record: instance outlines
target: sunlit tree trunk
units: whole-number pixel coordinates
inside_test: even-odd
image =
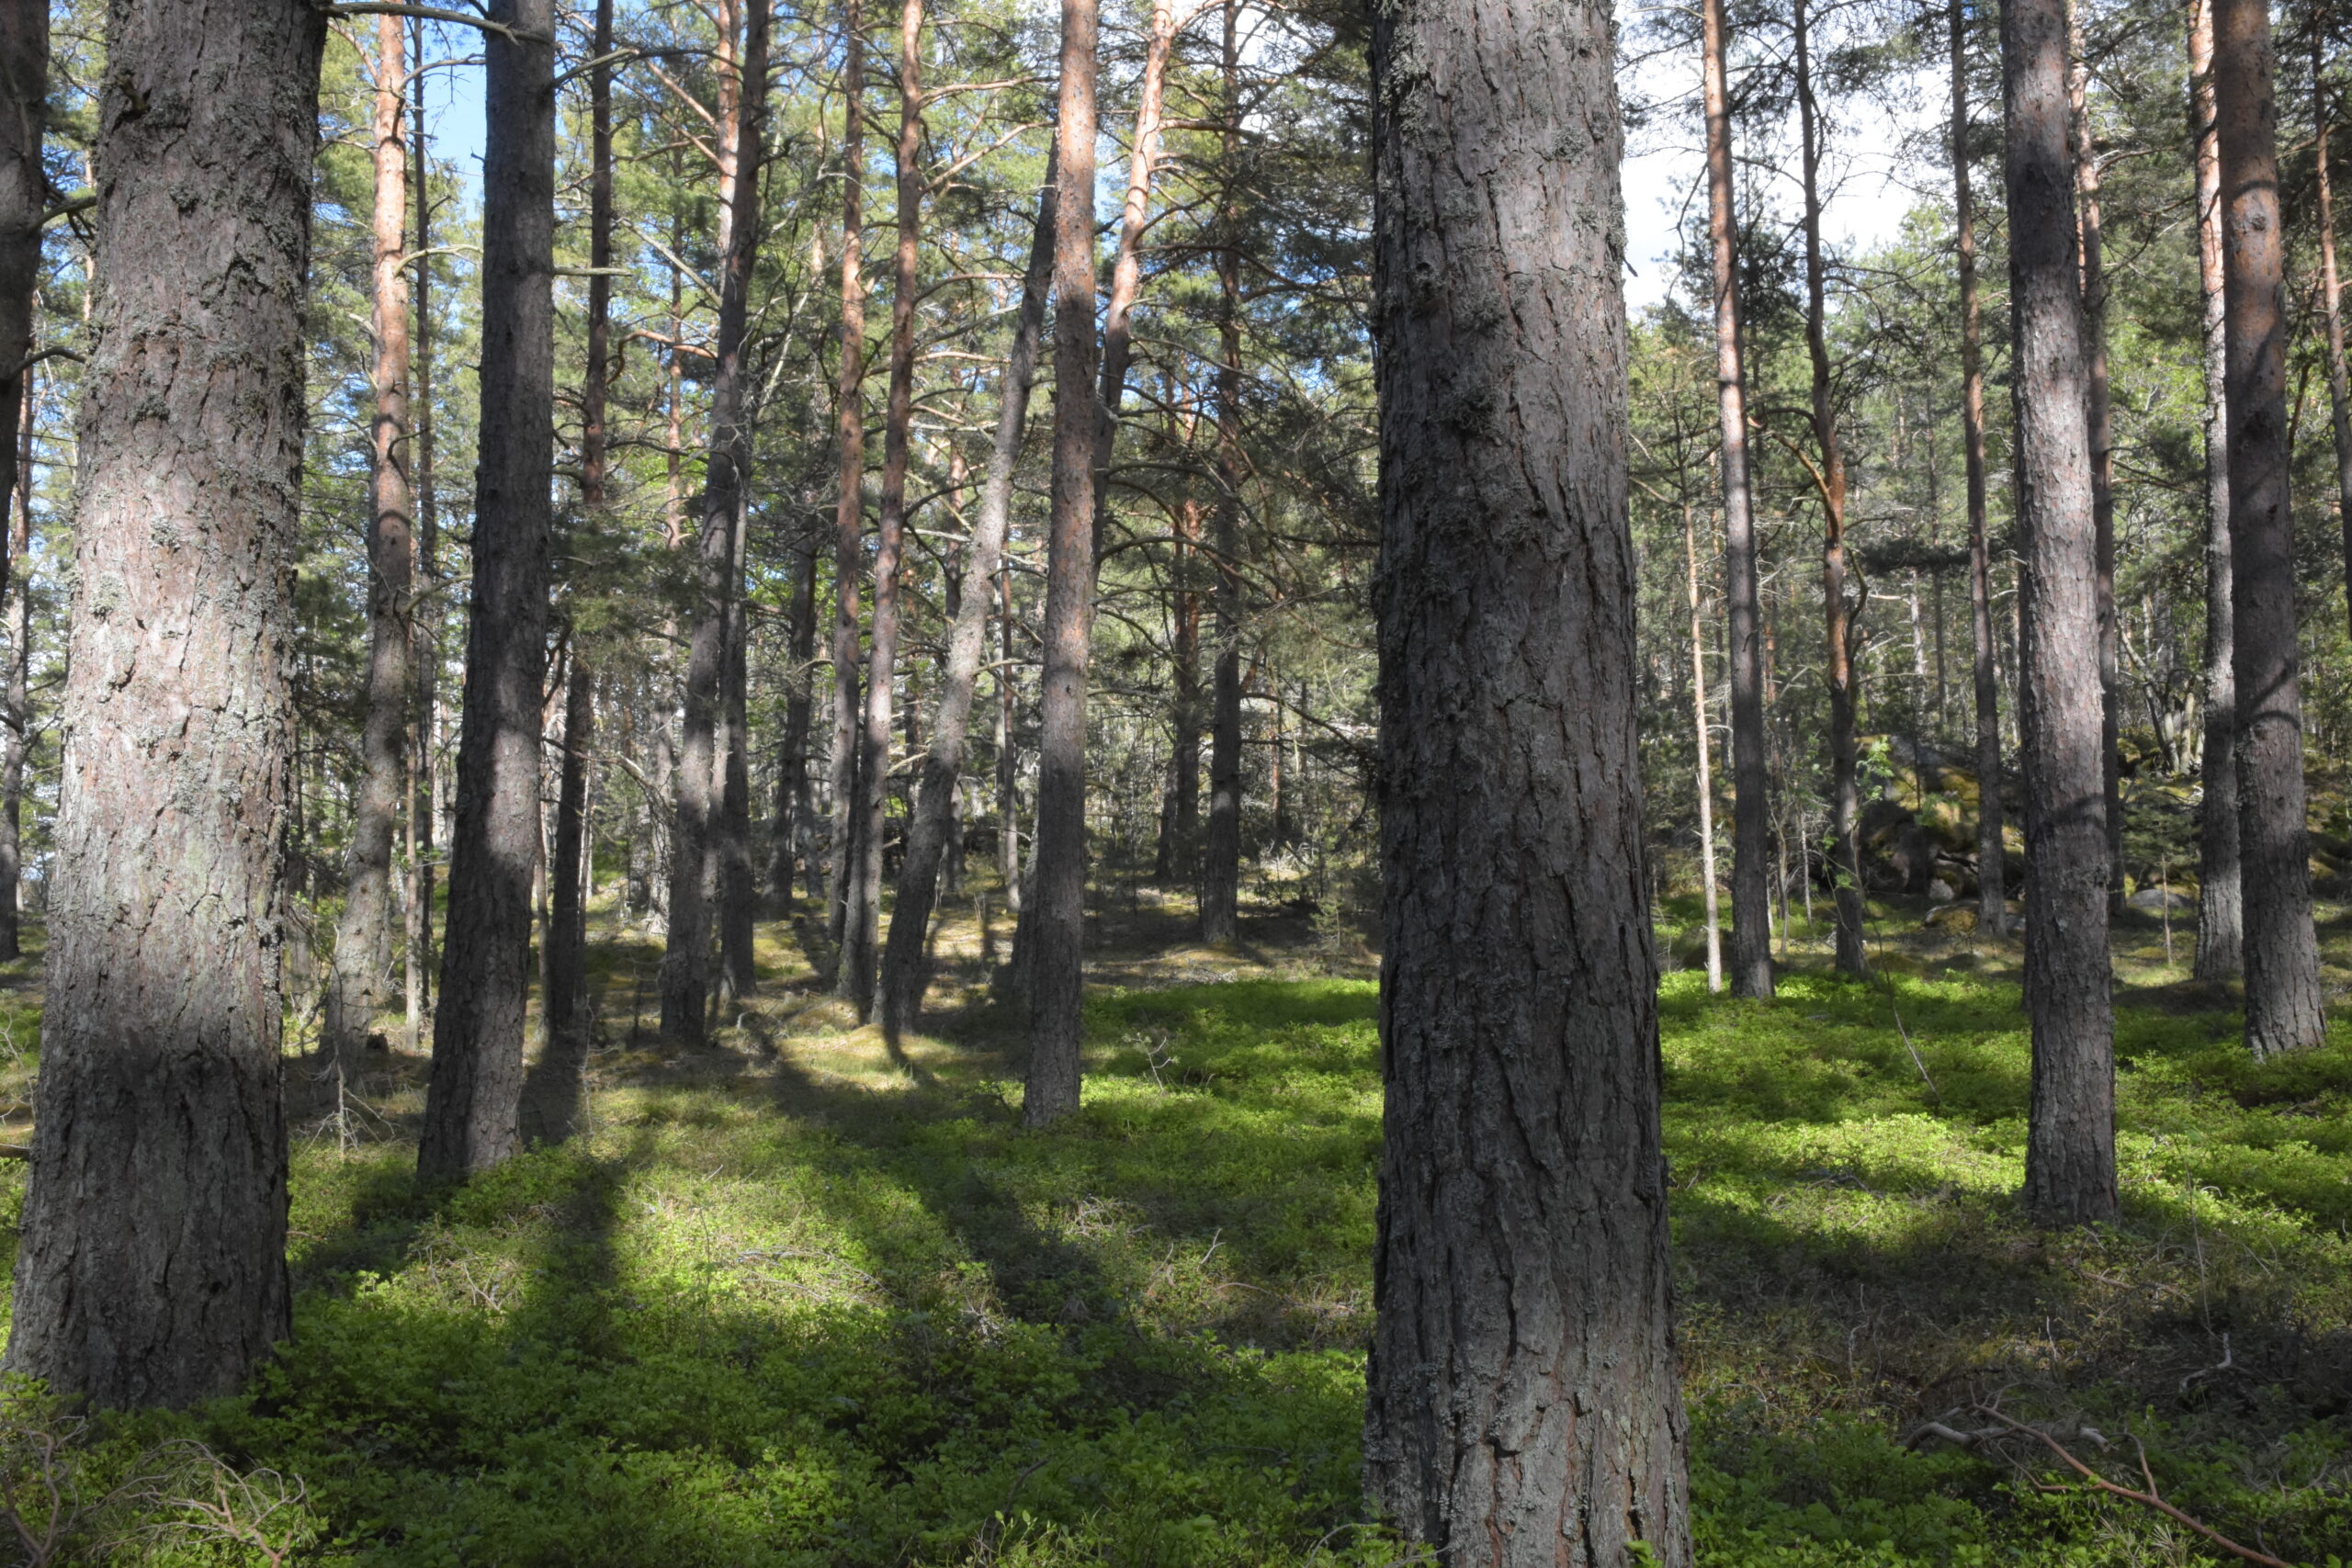
[[[2026,903],[2025,990],[2033,1045],[2025,1193],[2027,1210],[2045,1223],[2076,1224],[2109,1219],[2116,1212],[2112,1030],[2108,946],[2107,848],[2100,748],[2102,713],[2087,356],[2077,256],[2064,0],[2008,0],[2002,16],[2014,378],[2013,392],[2022,609],[2020,727],[2029,883]]]
[[[404,914],[405,1043],[412,1052],[420,1049],[430,992],[436,796],[435,739],[442,618],[434,459],[433,384],[430,238],[431,208],[424,98],[425,72],[414,72],[412,127],[414,206],[413,345],[416,578],[422,580],[423,592],[413,599],[410,628],[413,639],[411,663],[413,680],[405,850],[410,869]]]
[[[1704,0],[1702,42],[1724,526],[1734,814],[1733,911],[1731,987],[1737,997],[1769,998],[1774,991],[1769,908],[1770,859],[1767,765],[1758,609],[1757,556],[1747,466],[1746,399],[1737,291],[1735,193],[1723,0]]]
[[[1044,631],[1035,903],[1025,912],[1029,996],[1029,1054],[1022,1116],[1028,1125],[1043,1125],[1078,1108],[1080,1089],[1084,903],[1087,867],[1085,756],[1087,678],[1092,615],[1094,473],[1099,434],[1093,392],[1096,372],[1093,255],[1098,13],[1096,0],[1062,0],[1060,71],[1056,127],[1057,175],[1055,264],[1055,435]]]
[[[97,113],[96,234],[106,260],[78,425],[74,581],[33,1150],[22,1212],[6,1369],[96,1407],[181,1405],[234,1392],[291,1327],[286,1260],[288,1142],[281,1094],[281,857],[293,734],[287,653],[295,628],[290,592],[301,512],[306,271],[324,17],[300,0],[112,0]]]
[[[1634,647],[1635,566],[1626,512],[1626,329],[1621,291],[1619,155],[1611,8],[1598,0],[1397,0],[1373,12],[1375,325],[1379,354],[1381,558],[1378,577],[1385,1120],[1364,1461],[1374,1506],[1453,1568],[1690,1563],[1685,1424],[1673,1351],[1656,977],[1642,838]]]
[[[2216,984],[2240,974],[2243,959],[2244,908],[2236,755],[2237,735],[2233,570],[2231,537],[2222,182],[2214,96],[2214,0],[2190,0],[2187,34],[2194,137],[2200,288],[2203,306],[2207,556],[2206,700],[2199,773],[2201,784],[2199,927],[2193,973],[2198,980]]]
[[[860,727],[859,582],[863,572],[864,376],[865,296],[862,272],[863,116],[865,50],[861,0],[843,0],[842,248],[841,265],[841,334],[835,415],[839,466],[834,551],[834,606],[831,641],[833,694],[830,773],[829,929],[837,945],[844,943],[856,876],[858,752]],[[835,986],[840,987],[850,966],[838,964]]]
[[[355,1077],[369,1026],[390,998],[393,922],[391,860],[408,762],[407,727],[413,700],[411,604],[413,534],[409,443],[410,353],[408,259],[405,254],[408,156],[403,132],[406,81],[405,26],[401,17],[379,16],[375,72],[372,321],[374,345],[370,513],[368,534],[369,643],[366,682],[367,712],[360,736],[361,770],[354,795],[345,901],[338,922],[324,1019],[324,1048],[337,1074]]]
[[[463,1178],[503,1161],[517,1148],[534,875],[540,838],[542,685],[545,681],[553,418],[553,0],[492,0],[489,17],[512,32],[486,34],[480,394],[472,581],[446,940],[419,1171],[427,1178]]]
[[[2237,762],[2244,905],[2246,1043],[2256,1058],[2318,1045],[2325,1034],[2322,987],[2310,891],[2283,341],[2284,243],[2278,190],[2274,67],[2267,0],[2214,0],[2213,76],[2222,183],[2234,683],[2238,698]]]
[[[1713,815],[1713,780],[1704,651],[1704,632],[1693,507],[1686,496],[1682,505],[1685,537],[1692,673],[1697,795],[1706,943],[1706,968],[1709,992],[1715,993],[1723,988],[1723,955],[1721,947]]]

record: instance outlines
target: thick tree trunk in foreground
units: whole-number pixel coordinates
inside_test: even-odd
[[[1222,64],[1226,124],[1223,140],[1217,252],[1219,355],[1215,378],[1217,499],[1211,526],[1216,583],[1212,596],[1215,656],[1212,674],[1210,794],[1200,879],[1200,935],[1204,943],[1230,943],[1238,938],[1242,759],[1240,655],[1241,583],[1238,564],[1243,470],[1239,418],[1241,386],[1240,303],[1238,22],[1239,0],[1227,0],[1223,9]]]
[[[2206,702],[2202,739],[2199,926],[2193,974],[2207,984],[2223,982],[2242,972],[2244,908],[2236,755],[2237,735],[2229,472],[2222,203],[2213,75],[2213,0],[2189,0],[2188,43],[2195,153],[2200,288],[2203,299],[2207,549]]]
[[[323,1046],[337,1073],[355,1078],[371,1021],[391,1001],[393,912],[390,863],[407,772],[407,727],[413,696],[410,663],[413,525],[409,439],[410,339],[405,240],[408,161],[403,131],[406,59],[404,21],[388,14],[378,17],[374,136],[373,270],[374,413],[371,434],[371,491],[368,532],[370,646],[367,669],[367,712],[360,737],[361,773],[355,792],[345,908],[338,921],[323,1022]]]
[[[720,823],[728,781],[722,737],[735,606],[741,594],[744,490],[752,461],[742,354],[748,319],[750,276],[757,247],[761,120],[766,95],[767,8],[764,0],[753,0],[741,61],[722,67],[739,70],[728,146],[722,148],[719,305],[714,345],[715,367],[698,554],[699,598],[690,635],[676,788],[668,931],[661,973],[661,1031],[663,1040],[693,1046],[704,1043],[709,994],[714,894],[720,890]]]
[[[2120,675],[2115,584],[2112,412],[2106,323],[2108,287],[2105,277],[2099,169],[2088,109],[2087,43],[2082,36],[2075,6],[2070,3],[2070,117],[2075,154],[2080,279],[2084,312],[2088,387],[2086,414],[2092,458],[2093,516],[2097,566],[2095,583],[2099,626],[2098,663],[2102,697],[2101,760],[2109,864],[2109,895],[2111,914],[2123,911],[2124,884],[2120,760]]]
[[[863,570],[864,401],[863,394],[865,313],[862,257],[864,46],[861,0],[843,0],[842,252],[841,265],[841,334],[835,415],[839,468],[835,532],[834,611],[831,639],[833,694],[830,773],[829,929],[837,945],[844,941],[856,870],[859,709],[859,581]],[[849,966],[840,964],[834,978],[837,991]]]
[[[2283,340],[2284,245],[2277,182],[2275,83],[2267,0],[2214,0],[2213,74],[2222,181],[2234,682],[2238,701],[2237,765],[2244,902],[2246,1043],[2257,1058],[2318,1045],[2325,1035],[2321,978],[2310,891]]]
[[[24,366],[32,349],[32,311],[39,276],[45,194],[41,156],[50,51],[47,6],[19,5],[0,9],[0,372]],[[5,603],[9,574],[7,507],[21,487],[20,435],[33,422],[32,371],[28,367],[0,377],[0,603]],[[0,828],[0,962],[20,956],[18,847],[13,829]],[[20,730],[30,716],[17,703],[0,716],[12,732],[4,742],[15,760],[7,768],[20,781],[24,740]]]
[[[1001,386],[999,416],[978,516],[967,548],[946,669],[902,862],[876,999],[882,1028],[890,1038],[917,1026],[928,973],[926,944],[942,863],[947,849],[989,615],[1011,513],[1013,477],[1023,433],[1051,280],[1057,228],[1057,171],[1050,158],[1012,344]]]
[[[1737,294],[1733,160],[1724,55],[1724,0],[1704,0],[1702,41],[1721,458],[1734,810],[1734,848],[1731,986],[1734,996],[1769,998],[1774,992],[1770,919],[1770,841],[1755,536],[1748,478],[1744,380]]]
[[[553,0],[492,0],[490,17],[518,35],[486,34],[486,109],[480,402],[472,583],[443,969],[419,1171],[428,1179],[463,1179],[504,1160],[518,1145],[524,1021],[529,986],[533,884],[540,840],[542,684],[545,679],[553,416]]]
[[[290,1325],[286,1261],[287,1140],[281,1100],[280,856],[292,733],[286,666],[304,417],[302,324],[323,17],[297,0],[115,0],[108,9],[107,78],[98,107],[96,233],[106,259],[80,419],[74,608],[34,1145],[17,1253],[8,1369],[100,1407],[186,1404],[234,1391]]]
[[[1977,283],[1966,65],[1966,19],[1964,0],[1952,0],[1949,15],[1952,103],[1951,143],[1954,180],[1962,385],[1962,413],[1969,541],[1976,771],[1979,793],[1977,831],[1978,921],[1980,933],[2007,931],[1997,656],[1992,620],[1981,310]]]
[[[1641,841],[1634,663],[1634,564],[1626,515],[1625,337],[1616,229],[1619,152],[1609,7],[1595,1],[1401,0],[1374,13],[1375,298],[1381,436],[1380,671],[1385,1124],[1365,1456],[1374,1505],[1455,1568],[1622,1568],[1640,1543],[1661,1568],[1690,1563],[1684,1421],[1672,1348],[1655,965]]]
[[[2064,0],[2010,0],[2003,12],[2017,477],[2022,573],[2021,730],[2029,872],[2024,984],[2032,1037],[2032,1077],[2025,1191],[2026,1208],[2043,1222],[2072,1224],[2110,1219],[2116,1212],[2112,1030],[2108,946],[2107,847],[2100,747],[2102,713],[2086,348],[2077,266]]]
[[[1867,970],[1863,927],[1865,910],[1859,847],[1858,722],[1852,653],[1854,611],[1846,592],[1847,475],[1839,440],[1826,336],[1826,275],[1819,176],[1824,138],[1813,83],[1810,44],[1810,0],[1795,0],[1793,14],[1797,95],[1800,112],[1806,290],[1805,333],[1811,373],[1811,420],[1818,466],[1813,472],[1823,513],[1823,584],[1826,630],[1825,677],[1829,699],[1830,818],[1837,969],[1857,976]]]
[[[901,622],[901,575],[906,523],[906,489],[911,452],[915,360],[914,308],[918,289],[922,204],[925,183],[921,163],[924,98],[920,78],[922,0],[906,0],[900,10],[899,132],[896,153],[897,230],[893,277],[892,331],[865,690],[856,787],[857,871],[842,949],[837,991],[867,1015],[875,1000],[881,938],[880,906],[890,773],[894,677]]]
[[[1029,976],[1030,1047],[1023,1107],[1023,1122],[1039,1126],[1077,1109],[1080,1096],[1084,902],[1087,854],[1085,811],[1086,688],[1092,615],[1093,503],[1098,433],[1093,391],[1096,371],[1093,234],[1098,16],[1097,0],[1064,0],[1056,134],[1057,197],[1055,265],[1055,434],[1043,653],[1035,897],[1024,914],[1023,963]]]

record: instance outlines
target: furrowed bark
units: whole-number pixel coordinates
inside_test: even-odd
[[[482,333],[472,583],[442,981],[418,1170],[428,1179],[464,1179],[507,1159],[517,1149],[534,874],[540,842],[541,704],[546,661],[553,412],[553,307],[554,95],[552,45],[492,33],[485,36],[487,143],[483,160]],[[553,37],[553,0],[492,0],[490,18],[521,34]]]
[[[2325,1036],[2322,986],[2310,890],[2284,352],[2284,244],[2277,182],[2275,81],[2267,0],[2213,0],[2215,107],[2222,186],[2234,686],[2238,698],[2236,751],[2243,883],[2246,1043],[2257,1058],[2316,1046]]]
[[[400,17],[378,17],[374,133],[373,281],[371,333],[374,342],[370,510],[368,530],[370,645],[367,671],[367,712],[360,737],[361,773],[355,791],[345,907],[338,921],[323,1024],[322,1048],[335,1074],[356,1080],[371,1021],[391,1002],[393,921],[391,861],[408,763],[407,731],[413,695],[410,666],[413,533],[409,442],[410,350],[408,266],[404,247],[408,204],[405,134],[406,38]]]
[[[1734,808],[1734,847],[1731,987],[1734,996],[1769,998],[1774,992],[1769,905],[1770,842],[1755,536],[1747,467],[1746,403],[1737,291],[1733,157],[1724,52],[1726,46],[1723,0],[1702,0],[1702,43],[1722,484]]]
[[[2064,1224],[2101,1221],[2115,1215],[2114,1106],[2097,574],[2086,347],[2077,259],[2065,0],[2007,0],[2003,25],[2018,505],[2022,560],[2020,725],[2029,884],[2026,904],[2025,989],[2033,1045],[2024,1203],[2039,1221]]]
[[[21,1224],[6,1368],[98,1407],[182,1405],[237,1390],[291,1325],[286,1265],[287,1140],[281,1096],[281,857],[294,723],[287,668],[304,424],[304,307],[322,16],[299,0],[112,0],[95,158],[96,244],[104,255],[79,423],[74,590],[34,1142]]]
[[[1093,232],[1098,14],[1096,0],[1064,0],[1056,132],[1057,195],[1055,259],[1055,437],[1044,633],[1035,899],[1024,912],[1030,1021],[1023,1120],[1040,1126],[1077,1109],[1080,1093],[1084,900],[1087,857],[1085,807],[1086,686],[1092,616],[1094,468],[1097,445]]]
[[[925,947],[967,740],[972,703],[1010,516],[1013,476],[1023,438],[1053,270],[1057,219],[1057,169],[1050,158],[1001,392],[999,412],[980,505],[963,563],[962,582],[946,670],[899,875],[876,1001],[882,1028],[890,1038],[917,1026],[928,973]]]
[[[1633,660],[1634,566],[1626,513],[1624,326],[1611,10],[1598,0],[1396,0],[1373,16],[1375,325],[1379,345],[1381,558],[1378,572],[1384,948],[1381,1003],[1385,1110],[1365,1455],[1373,1504],[1453,1568],[1615,1568],[1635,1558],[1679,1568],[1691,1562],[1682,1410],[1673,1354],[1654,956],[1644,868]]]

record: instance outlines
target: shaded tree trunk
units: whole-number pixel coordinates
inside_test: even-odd
[[[1016,469],[1053,273],[1057,220],[1057,167],[1050,156],[1016,322],[1001,385],[998,419],[978,513],[967,548],[945,674],[910,822],[876,1002],[888,1037],[916,1027],[928,975],[926,943],[941,866],[947,849],[995,579],[1000,575]]]
[[[515,35],[486,34],[480,403],[472,578],[446,939],[419,1172],[428,1179],[463,1179],[504,1160],[517,1148],[534,878],[540,837],[542,688],[545,678],[553,414],[553,47],[552,0],[492,0],[489,16]]]
[[[2284,245],[2277,185],[2275,84],[2267,0],[2214,0],[2213,76],[2222,190],[2234,685],[2238,699],[2236,756],[2243,873],[2246,1043],[2256,1058],[2318,1045],[2325,1034],[2321,978],[2310,891],[2283,344]]]
[[[2025,1199],[2028,1211],[2044,1223],[2076,1224],[2109,1219],[2116,1212],[2112,1030],[2108,946],[2107,850],[2100,744],[2102,716],[2087,355],[2076,249],[2064,0],[2009,0],[2002,14],[2014,377],[2013,390],[2022,608],[2020,728],[2030,888],[2026,909],[2025,991],[2033,1046]]]
[[[999,867],[1008,911],[1017,918],[1023,908],[1019,819],[1018,757],[1013,668],[1016,626],[1010,570],[1000,571],[997,587],[1000,597],[1000,661],[996,677],[997,706],[997,786],[1000,826]],[[1048,180],[1048,186],[1057,189],[1057,180]]]
[[[1096,0],[1062,0],[1060,68],[1056,122],[1057,196],[1055,265],[1055,433],[1044,628],[1035,898],[1025,910],[1021,961],[1029,975],[1029,1052],[1022,1113],[1026,1125],[1042,1125],[1077,1109],[1080,1093],[1084,902],[1087,854],[1085,811],[1086,688],[1092,614],[1094,483],[1099,434],[1092,390],[1095,379],[1093,219],[1098,11]]]
[[[2214,0],[2190,0],[2188,35],[2203,318],[2207,547],[2206,705],[2199,769],[2201,786],[2199,927],[2193,973],[2200,982],[2218,983],[2240,974],[2243,959],[2244,908],[2236,755],[2237,733],[2226,381],[2226,339],[2221,170],[2213,79]]]
[[[19,957],[22,816],[26,766],[30,748],[32,714],[29,699],[32,583],[29,573],[33,460],[32,435],[37,418],[37,382],[29,370],[24,381],[25,407],[17,433],[17,509],[16,525],[17,556],[27,566],[18,572],[16,634],[9,655],[4,709],[0,709],[0,933],[6,941],[5,958]]]
[[[796,904],[796,885],[801,840],[807,830],[812,807],[808,769],[812,708],[810,677],[814,653],[816,551],[813,542],[800,551],[789,613],[787,649],[792,670],[778,756],[769,877],[769,901],[778,914],[790,914]]]
[[[28,433],[34,415],[32,368],[26,363],[32,350],[34,301],[39,281],[45,194],[42,157],[50,51],[48,7],[26,4],[0,11],[0,369],[10,372],[0,378],[0,603],[5,603],[9,573],[7,507],[29,465],[28,446],[20,453],[20,433]],[[19,957],[19,841],[12,821],[0,825],[0,962]],[[1,745],[9,749],[8,773],[12,805],[20,795],[24,741],[21,732],[30,715],[17,703],[0,718],[13,732]]]
[[[1378,578],[1385,1125],[1365,1455],[1373,1505],[1454,1568],[1626,1563],[1690,1564],[1685,1424],[1673,1351],[1656,978],[1642,839],[1634,660],[1635,566],[1626,512],[1626,333],[1612,221],[1620,207],[1610,8],[1595,0],[1534,8],[1503,0],[1401,0],[1373,14],[1381,539]]]
[[[2346,355],[2333,209],[2332,174],[2329,166],[2331,122],[2320,31],[2314,28],[2312,60],[2318,228],[2322,264],[2322,302],[2324,313],[2332,435],[2336,465],[2337,502],[2344,545],[2347,613],[2352,615],[2352,386],[2347,385]]]
[[[1702,42],[1723,504],[1725,544],[1724,566],[1734,806],[1734,850],[1731,985],[1735,996],[1769,998],[1774,992],[1769,906],[1770,844],[1755,536],[1747,467],[1746,403],[1737,292],[1733,158],[1724,53],[1726,46],[1723,0],[1704,0]]]
[[[281,835],[288,802],[292,708],[287,668],[305,412],[303,310],[323,17],[298,0],[113,0],[96,150],[96,243],[107,258],[79,422],[75,578],[34,1145],[22,1217],[6,1368],[98,1407],[182,1405],[233,1392],[291,1326],[286,1263],[287,1139],[281,1095]]]
[[[407,726],[413,695],[410,665],[413,532],[409,441],[410,325],[405,240],[408,159],[403,132],[406,79],[405,24],[398,16],[379,16],[374,118],[373,287],[371,333],[374,343],[370,513],[368,534],[369,645],[366,683],[367,711],[360,737],[361,773],[355,791],[345,900],[338,924],[324,1014],[323,1047],[337,1075],[356,1078],[368,1028],[390,999],[393,922],[391,859],[407,766]]]
[[[2001,735],[1996,642],[1992,619],[1981,312],[1977,283],[1967,81],[1965,0],[1952,0],[1949,12],[1952,102],[1951,154],[1953,162],[1962,385],[1962,414],[1968,526],[1976,767],[1979,795],[1977,827],[1978,921],[1980,932],[2006,931]]]
[[[2121,913],[2125,896],[2120,761],[2120,674],[2115,594],[2114,465],[2111,397],[2106,328],[2108,288],[2104,269],[2099,166],[2088,111],[2087,43],[2081,35],[2076,7],[2070,3],[2070,108],[2075,159],[2080,274],[2088,380],[2086,412],[2092,463],[2092,505],[2096,551],[2096,589],[2099,626],[2098,663],[2102,697],[2101,761],[2107,830],[2110,912]]]
[[[1224,118],[1216,256],[1219,353],[1215,378],[1216,503],[1211,531],[1216,577],[1212,601],[1215,655],[1212,678],[1210,797],[1199,893],[1200,936],[1206,944],[1230,943],[1238,939],[1242,752],[1240,652],[1241,584],[1238,565],[1243,468],[1240,438],[1240,279],[1238,0],[1225,0],[1221,51]]]
[[[1823,135],[1814,91],[1810,42],[1811,0],[1795,0],[1793,14],[1797,94],[1801,125],[1806,293],[1805,333],[1811,371],[1811,421],[1818,463],[1813,473],[1823,511],[1823,578],[1826,636],[1824,671],[1829,699],[1830,799],[1837,967],[1845,974],[1862,974],[1868,969],[1863,933],[1864,902],[1860,879],[1855,670],[1852,655],[1853,611],[1847,595],[1845,543],[1847,481],[1835,411],[1826,335],[1826,280],[1819,176]]]
[[[715,367],[698,553],[699,598],[691,631],[677,769],[667,938],[661,973],[661,1031],[663,1040],[691,1045],[704,1043],[710,991],[709,959],[714,929],[712,896],[720,890],[729,772],[725,739],[728,675],[741,585],[744,491],[752,458],[742,355],[748,319],[750,277],[758,243],[758,191],[766,77],[769,10],[763,0],[752,0],[741,58],[721,64],[737,72],[727,144],[721,147],[720,294],[714,347]]]
[[[835,591],[831,650],[833,676],[833,709],[829,784],[831,795],[829,930],[838,948],[844,943],[856,870],[859,716],[859,581],[863,569],[865,288],[862,276],[862,242],[864,46],[861,0],[843,0],[842,253],[841,265],[841,338],[835,419],[840,468],[835,534]],[[836,987],[849,966],[837,961]]]

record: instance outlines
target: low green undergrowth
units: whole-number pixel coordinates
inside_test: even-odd
[[[119,1561],[264,1562],[263,1547],[203,1531],[134,1486],[165,1454],[276,1497],[288,1562],[384,1564],[1391,1564],[1412,1559],[1364,1516],[1357,1456],[1380,1114],[1374,990],[1363,981],[1251,981],[1108,994],[1091,1005],[1091,1074],[1082,1113],[1042,1134],[1017,1125],[1017,1080],[979,1046],[816,1032],[684,1065],[618,1054],[601,1066],[591,1130],[453,1193],[415,1194],[401,1127],[414,1076],[370,1090],[387,1131],[374,1142],[307,1136],[295,1176],[296,1338],[247,1394],[198,1413],[106,1422],[73,1446],[75,1495],[146,1498],[113,1534]],[[2211,1559],[2213,1550],[2153,1510],[2086,1496],[2040,1446],[1905,1443],[1928,1420],[1976,1430],[1988,1408],[2067,1432],[2085,1461],[2138,1485],[2137,1443],[2165,1496],[2218,1529],[2300,1564],[2352,1554],[2352,1044],[2268,1066],[2245,1060],[2226,1015],[2125,1008],[2118,1032],[2125,1218],[2114,1227],[2039,1235],[2017,1215],[2028,1058],[2013,988],[1973,977],[1905,980],[1896,992],[1797,974],[1770,1006],[1708,998],[1697,976],[1672,976],[1662,998],[1680,1314],[1702,1562],[1777,1568],[1860,1562],[2090,1568]],[[17,1392],[10,1419],[41,1431],[38,1395]]]

